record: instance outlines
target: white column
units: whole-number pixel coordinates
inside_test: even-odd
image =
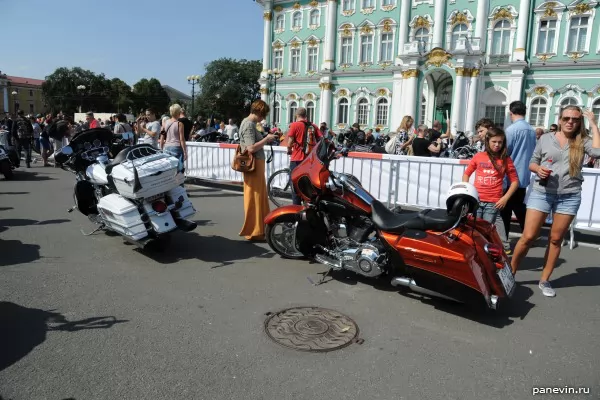
[[[404,54],[404,47],[408,40],[409,24],[411,1],[412,0],[402,0],[400,12],[400,17],[398,35],[399,40],[398,41],[399,46],[398,50],[398,54]]]
[[[418,75],[419,71],[416,69],[410,69],[402,73],[404,80],[402,98],[403,105],[402,110],[402,115],[399,117],[402,118],[406,115],[409,115],[415,119],[416,117],[417,100],[420,100],[420,96],[418,96],[417,91]]]
[[[332,111],[331,113],[332,98],[331,83],[320,83],[321,91],[320,114],[319,124],[321,122],[326,122],[329,128],[333,130]]]
[[[335,57],[336,35],[337,30],[336,27],[337,15],[338,9],[336,0],[329,0],[327,3],[327,20],[325,42],[325,54],[322,66],[322,70],[333,71],[335,68]]]
[[[489,6],[490,0],[478,0],[477,9],[475,35],[476,38],[480,38],[480,48],[482,52],[486,49],[487,33],[486,35],[488,24]]]
[[[520,0],[520,5],[519,10],[517,30],[517,36],[516,47],[513,53],[513,61],[525,61],[525,50],[527,39],[529,21],[529,17],[530,5],[531,0]]]
[[[446,1],[435,1],[434,27],[432,48],[439,47],[443,47],[444,28],[446,27],[445,18]]]
[[[478,104],[479,84],[481,79],[479,75],[481,70],[477,69],[472,69],[471,72],[470,82],[468,96],[468,102],[466,114],[466,123],[465,127],[466,131],[475,132],[475,125],[477,116]]]
[[[9,102],[8,93],[8,89],[5,85],[3,92],[4,104],[4,112],[7,113],[9,112]]]
[[[400,124],[403,116],[402,113],[402,107],[403,79],[401,71],[395,71],[393,77],[392,97],[390,106],[389,110],[390,120],[390,131],[392,132],[396,130]]]
[[[466,102],[464,72],[465,68],[456,68],[456,77],[453,96],[451,114],[451,127],[452,133],[465,130],[465,121],[464,117],[465,103]]]
[[[508,103],[513,102],[511,101],[521,100],[522,93],[524,80],[524,74],[523,67],[517,67],[512,69],[508,89],[509,93],[509,97],[507,100]]]
[[[270,61],[272,50],[272,22],[273,13],[271,7],[271,1],[265,1],[264,6],[263,18],[264,20],[264,27],[263,50],[263,70],[261,74],[261,78],[266,78],[266,72],[270,67]]]

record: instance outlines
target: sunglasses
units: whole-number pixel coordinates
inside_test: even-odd
[[[581,119],[581,117],[567,117],[565,116],[560,119],[564,122],[570,122],[568,121],[579,122]]]

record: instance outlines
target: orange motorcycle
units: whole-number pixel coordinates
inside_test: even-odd
[[[265,219],[267,241],[270,247],[282,257],[295,259],[310,258],[329,267],[329,271],[346,270],[371,278],[388,278],[393,286],[404,287],[423,294],[496,309],[504,301],[511,297],[516,286],[500,237],[492,223],[474,217],[479,202],[477,192],[471,184],[461,182],[452,186],[447,201],[447,210],[431,209],[410,213],[401,213],[390,210],[366,191],[354,176],[328,170],[331,161],[345,154],[328,141],[322,140],[302,163],[294,169],[291,176],[294,188],[304,201],[305,205],[289,205],[275,209]]]

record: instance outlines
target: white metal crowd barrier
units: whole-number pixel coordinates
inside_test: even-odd
[[[452,183],[460,182],[469,160],[405,156],[371,153],[350,153],[348,157],[344,157],[332,162],[331,167],[334,171],[354,174],[373,196],[391,206],[399,205],[420,208],[445,208],[446,195]],[[186,176],[195,178],[219,181],[242,183],[243,179],[242,174],[231,169],[231,163],[237,144],[187,142],[188,158],[186,164]],[[595,198],[600,196],[600,169],[583,168],[584,177],[581,206],[570,230],[570,248],[574,247],[574,231],[600,231],[600,207],[595,207]],[[275,171],[289,167],[289,159],[285,146],[273,146],[273,161],[266,166],[266,179]],[[267,157],[271,154],[270,146],[265,146]]]

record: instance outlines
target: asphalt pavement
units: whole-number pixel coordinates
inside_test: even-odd
[[[197,210],[198,229],[191,233],[177,233],[165,254],[143,253],[116,236],[101,232],[85,238],[80,230],[91,231],[92,225],[82,214],[65,212],[72,204],[73,175],[59,169],[36,166],[16,173],[14,181],[0,180],[0,398],[13,400],[106,399],[345,399],[530,399],[535,387],[589,387],[590,395],[539,395],[535,398],[600,398],[600,295],[600,251],[590,248],[564,249],[552,281],[558,297],[545,299],[537,287],[544,248],[533,248],[517,276],[518,286],[514,299],[506,310],[481,314],[454,303],[399,292],[384,283],[341,273],[323,286],[311,285],[327,267],[305,261],[282,260],[264,244],[247,243],[238,236],[243,216],[242,194],[209,187],[188,186]],[[267,339],[263,326],[267,313],[299,305],[319,306],[336,310],[356,320],[363,342],[330,353],[309,353],[290,350]]]

